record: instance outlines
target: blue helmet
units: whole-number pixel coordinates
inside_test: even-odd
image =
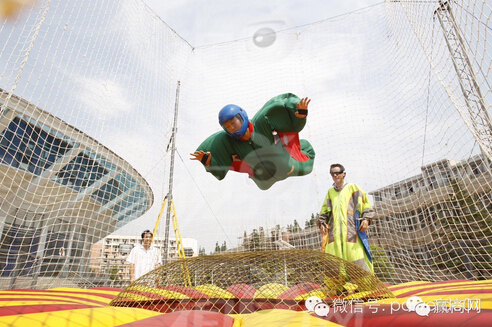
[[[219,119],[219,123],[226,132],[232,137],[239,139],[243,137],[247,130],[249,125],[249,122],[247,114],[243,109],[236,105],[230,104],[222,108],[219,113],[218,117]]]

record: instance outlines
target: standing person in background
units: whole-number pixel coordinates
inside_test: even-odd
[[[145,230],[141,235],[142,243],[134,247],[126,260],[130,265],[130,281],[132,282],[140,277],[145,274],[153,270],[158,267],[162,264],[162,258],[159,249],[152,246],[153,233],[149,230]]]
[[[342,164],[334,164],[330,166],[330,173],[334,181],[333,187],[329,189],[322,206],[317,222],[318,227],[320,228],[323,235],[323,252],[331,254],[351,262],[359,266],[374,275],[373,264],[366,233],[365,233],[375,214],[368,199],[367,195],[357,184],[351,183],[345,184],[345,178],[346,174],[345,169]]]

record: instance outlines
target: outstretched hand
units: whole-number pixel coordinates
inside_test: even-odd
[[[211,158],[212,156],[210,152],[205,152],[201,150],[197,151],[193,152],[195,153],[190,153],[191,156],[190,160],[199,160],[203,164],[207,166],[209,166],[211,161]]]
[[[297,107],[298,111],[295,114],[295,116],[302,119],[307,117],[307,112],[308,106],[311,100],[307,97],[304,98],[303,97],[297,105]]]

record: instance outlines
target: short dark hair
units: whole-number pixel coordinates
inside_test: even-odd
[[[345,170],[344,166],[338,163],[334,163],[336,164],[332,164],[330,167],[330,174],[333,168],[337,168],[337,167],[341,169],[341,172],[345,172]]]
[[[148,229],[144,231],[143,231],[141,235],[142,240],[144,238],[146,234],[151,234],[151,237],[153,237],[153,233],[149,230]]]

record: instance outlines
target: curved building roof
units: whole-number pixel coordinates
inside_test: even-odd
[[[7,217],[19,217],[19,210],[27,215],[42,215],[42,219],[63,219],[64,223],[80,225],[90,229],[87,233],[96,241],[145,213],[153,204],[153,193],[148,183],[130,164],[93,138],[51,114],[16,96],[11,95],[0,89],[0,184],[1,216]]]

